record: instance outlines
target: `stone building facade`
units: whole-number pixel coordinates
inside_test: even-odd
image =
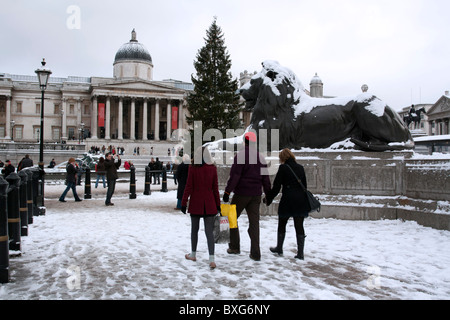
[[[51,76],[45,94],[44,131],[44,142],[63,142],[78,141],[86,139],[92,143],[109,144],[114,140],[122,141],[171,140],[173,131],[180,128],[186,128],[185,115],[187,111],[185,101],[188,92],[194,88],[192,84],[174,80],[153,81],[153,63],[149,52],[137,39],[135,31],[133,29],[131,40],[120,47],[115,56],[113,74],[113,78],[93,77],[74,77],[60,78]],[[0,142],[35,142],[39,140],[40,120],[40,91],[37,76],[16,75],[0,73]]]

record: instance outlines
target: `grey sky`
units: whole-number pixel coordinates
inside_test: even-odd
[[[288,0],[199,0],[129,1],[43,0],[0,0],[0,72],[32,75],[44,56],[54,76],[99,76],[112,77],[114,56],[121,45],[130,40],[133,27],[137,32],[137,38],[150,52],[154,65],[154,80],[173,79],[188,81],[195,71],[193,64],[197,51],[204,45],[204,37],[215,16],[224,33],[226,44],[232,60],[232,73],[236,78],[243,70],[261,71],[261,61],[276,60],[296,73],[306,88],[316,71],[324,83],[324,95],[338,96],[358,94],[363,83],[369,84],[369,90],[397,110],[414,103],[435,103],[450,86],[450,19],[450,0],[340,0],[320,0],[310,1]],[[71,8],[79,8],[79,14]]]

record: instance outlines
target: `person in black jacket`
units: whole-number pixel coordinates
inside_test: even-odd
[[[295,176],[296,175],[301,181],[305,188],[307,188],[307,183],[304,168],[296,162],[294,154],[288,149],[284,149],[280,152],[279,157],[281,164],[274,180],[272,189],[266,197],[266,205],[270,205],[279,192],[282,186],[282,196],[279,204],[278,211],[279,218],[278,222],[277,239],[277,246],[269,249],[274,253],[281,255],[283,254],[283,247],[286,231],[286,225],[290,217],[293,217],[296,233],[298,252],[295,258],[304,259],[304,252],[305,233],[303,225],[304,218],[308,217],[310,209],[306,194]]]
[[[182,157],[183,161],[178,165],[177,170],[175,175],[178,183],[177,192],[177,206],[174,210],[180,210],[181,208],[181,203],[183,196],[186,184],[189,171],[190,162],[190,156],[186,154]]]
[[[78,169],[75,165],[75,160],[74,158],[70,158],[66,167],[67,174],[66,176],[67,186],[63,193],[61,195],[59,199],[60,202],[66,202],[64,199],[70,189],[72,189],[74,197],[76,202],[82,201],[79,197],[76,191],[76,177],[78,170]]]
[[[12,165],[10,160],[5,160],[6,164],[2,171],[3,175],[4,173],[4,178],[6,178],[10,173],[15,172],[15,167]]]
[[[114,161],[113,154],[110,152],[106,154],[105,165],[108,188],[107,191],[107,195],[105,203],[106,206],[110,206],[114,205],[111,201],[112,195],[114,194],[116,181],[118,178],[117,170],[120,166],[121,165],[121,161],[120,157],[117,153],[116,156],[118,160],[117,162]]]

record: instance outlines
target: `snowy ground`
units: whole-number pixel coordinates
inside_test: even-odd
[[[142,195],[142,182],[138,181],[137,199],[128,199],[129,184],[121,183],[113,199],[114,207],[104,207],[106,188],[93,189],[93,198],[76,204],[70,194],[62,204],[57,200],[65,185],[60,184],[46,185],[46,216],[35,217],[28,236],[22,238],[22,256],[10,259],[10,283],[0,285],[0,299],[124,299],[257,300],[334,299],[338,300],[363,299],[450,299],[450,232],[421,227],[414,222],[388,221],[343,221],[331,219],[307,219],[304,224],[307,234],[304,261],[296,260],[295,236],[292,221],[288,227],[284,257],[273,256],[268,249],[275,244],[277,217],[261,217],[261,241],[262,259],[258,262],[249,259],[249,239],[246,231],[248,224],[246,214],[240,217],[241,255],[227,255],[227,244],[216,244],[216,270],[209,270],[206,240],[201,228],[196,262],[185,260],[184,255],[190,251],[190,217],[174,210],[176,194],[173,183],[169,181],[169,192],[163,193],[153,186],[151,196]],[[83,187],[78,187],[79,194],[83,195]]]

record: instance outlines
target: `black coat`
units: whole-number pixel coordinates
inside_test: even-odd
[[[177,199],[182,199],[187,181],[189,169],[189,164],[182,162],[178,167],[176,172],[176,176],[178,184],[177,193]]]
[[[69,182],[76,183],[76,176],[78,172],[78,168],[73,164],[72,163],[68,163],[66,167],[66,173],[67,171],[66,177],[66,181]]]
[[[279,216],[284,217],[307,217],[310,209],[306,194],[303,190],[292,172],[287,166],[289,165],[293,170],[297,176],[302,182],[306,189],[307,187],[307,183],[305,173],[303,166],[297,164],[295,160],[291,158],[287,160],[285,164],[281,164],[279,168],[273,184],[272,190],[270,192],[266,197],[268,203],[271,203],[280,191],[282,186],[282,194],[278,209]]]

